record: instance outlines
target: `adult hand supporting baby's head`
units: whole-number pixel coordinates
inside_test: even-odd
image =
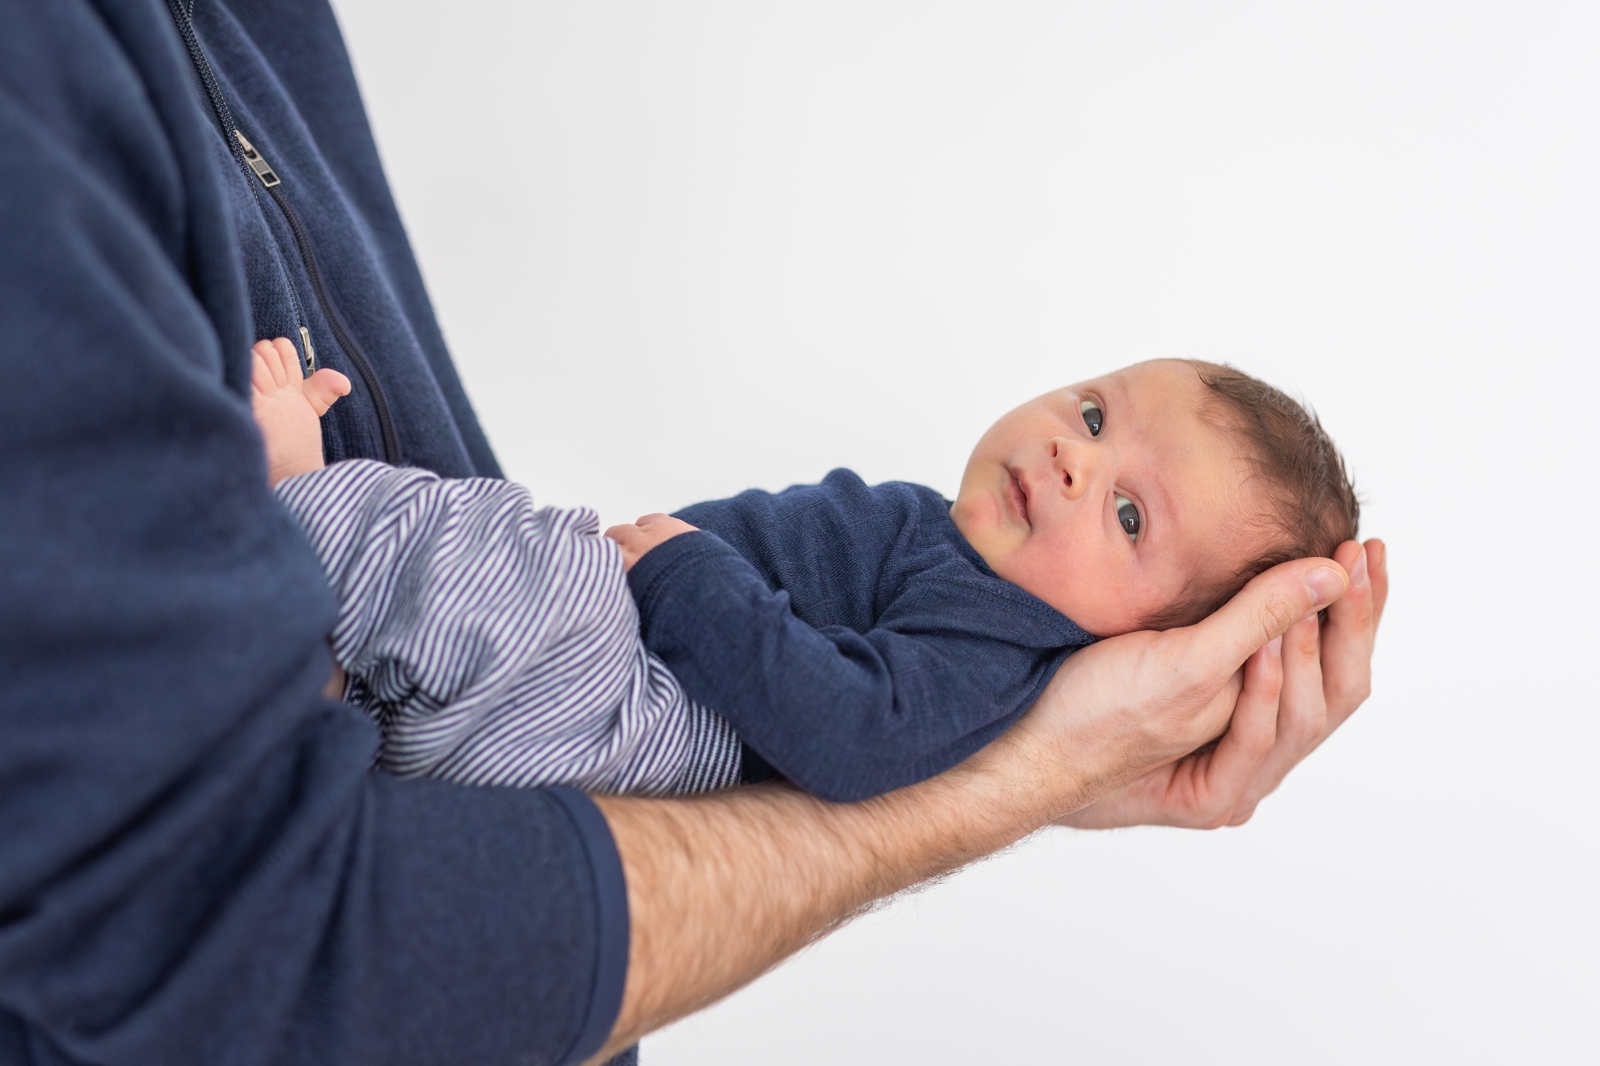
[[[1221,693],[1217,704],[1232,717],[1218,745],[1155,768],[1062,821],[1066,824],[1088,829],[1150,823],[1210,829],[1247,822],[1259,800],[1276,788],[1286,774],[1351,714],[1370,693],[1370,665],[1376,631],[1387,596],[1386,548],[1380,540],[1346,542],[1335,552],[1335,560],[1348,575],[1348,590],[1329,605],[1327,621],[1320,625],[1314,612],[1288,626],[1279,639],[1250,655],[1241,674],[1237,700]],[[1276,606],[1258,599],[1257,584],[1282,582],[1281,567],[1262,576],[1215,616],[1183,633],[1211,630],[1227,639],[1247,639],[1252,623],[1265,625],[1259,632],[1278,631],[1283,617]],[[1314,574],[1321,561],[1303,560],[1286,566]],[[1212,636],[1198,637],[1209,645]]]
[[[1294,766],[1317,747],[1363,703],[1371,691],[1371,663],[1377,630],[1387,598],[1386,545],[1374,538],[1363,544],[1353,541],[1342,543],[1333,556],[1350,575],[1351,589],[1328,609],[1326,622],[1319,626],[1313,619],[1298,623],[1284,636],[1283,681],[1274,747],[1260,763],[1240,796],[1228,824],[1241,825],[1251,817],[1258,802],[1275,789]]]
[[[1161,632],[1137,632],[1104,640],[1069,657],[1038,701],[997,748],[1023,743],[1047,774],[1058,761],[1078,780],[1096,782],[1096,795],[1133,783],[1075,816],[1060,810],[1070,825],[1227,823],[1274,743],[1282,681],[1281,637],[1291,628],[1343,596],[1349,584],[1344,568],[1327,559],[1304,559],[1280,565],[1256,578],[1219,611],[1195,626]],[[1227,734],[1207,754],[1185,756],[1226,730]],[[1075,805],[1097,798],[1082,795]]]

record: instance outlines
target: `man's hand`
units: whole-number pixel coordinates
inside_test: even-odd
[[[667,514],[653,513],[640,517],[635,523],[617,525],[605,530],[605,536],[617,542],[621,549],[626,570],[631,569],[640,558],[654,547],[680,534],[693,531],[697,528]]]
[[[1325,624],[1312,615],[1291,626],[1282,638],[1253,655],[1244,669],[1242,686],[1228,729],[1216,745],[1154,770],[1063,820],[1062,824],[1091,829],[1153,823],[1206,829],[1245,823],[1261,799],[1274,790],[1290,770],[1350,716],[1369,694],[1371,654],[1388,591],[1385,544],[1375,538],[1364,545],[1351,541],[1340,546],[1334,557],[1349,574],[1350,590],[1329,607]]]
[[[1035,706],[1007,733],[946,774],[859,804],[829,804],[784,786],[758,786],[684,798],[595,797],[613,832],[625,871],[632,933],[624,1002],[601,1060],[654,1029],[726,995],[876,900],[998,850],[1160,766],[1168,765],[1225,730],[1236,704],[1254,722],[1278,703],[1272,661],[1257,650],[1345,593],[1347,576],[1336,563],[1312,558],[1284,564],[1260,576],[1221,610],[1197,626],[1165,633],[1137,633],[1101,642],[1069,658]],[[1260,749],[1260,737],[1231,744]]]
[[[975,762],[1009,744],[1026,743],[1037,751],[1029,758],[1088,774],[1098,786],[1096,794],[1049,815],[1065,824],[1082,825],[1090,811],[1078,809],[1101,796],[1129,797],[1116,805],[1095,803],[1092,811],[1114,808],[1121,821],[1106,824],[1191,823],[1203,814],[1207,822],[1232,817],[1234,805],[1216,813],[1219,792],[1237,801],[1274,742],[1282,678],[1281,635],[1345,594],[1347,579],[1342,568],[1326,560],[1306,559],[1280,565],[1255,579],[1218,612],[1194,626],[1162,632],[1138,632],[1104,640],[1069,657],[1033,708],[1011,730],[973,758]],[[1215,740],[1217,745],[1202,753],[1190,755]]]

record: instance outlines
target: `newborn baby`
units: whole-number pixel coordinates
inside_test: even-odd
[[[485,480],[452,481],[360,460],[322,468],[316,418],[340,392],[328,370],[302,381],[291,344],[256,346],[255,406],[280,496],[304,525],[342,602],[333,653],[350,676],[346,695],[375,715],[384,731],[383,764],[399,773],[432,773],[469,781],[647,791],[687,791],[780,773],[818,796],[843,801],[878,794],[945,770],[992,739],[1032,703],[1064,658],[1096,637],[1197,622],[1263,569],[1290,558],[1328,554],[1356,533],[1357,503],[1339,455],[1315,419],[1283,394],[1232,369],[1176,360],[1145,363],[1035,399],[1002,418],[978,441],[953,504],[926,487],[897,483],[869,487],[847,470],[777,494],[755,492],[614,528],[602,539],[593,512],[536,508],[520,486]]]

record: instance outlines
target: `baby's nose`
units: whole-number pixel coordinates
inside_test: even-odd
[[[1093,479],[1096,460],[1093,447],[1067,437],[1056,437],[1050,443],[1054,469],[1067,499],[1077,499],[1087,492]]]

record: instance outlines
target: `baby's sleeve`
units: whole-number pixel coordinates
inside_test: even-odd
[[[835,803],[861,800],[920,781],[958,763],[998,735],[1030,702],[1062,656],[1051,649],[1029,651],[975,638],[954,610],[901,605],[887,622],[862,633],[843,625],[811,625],[796,615],[788,591],[769,588],[756,568],[733,548],[708,531],[679,534],[648,552],[627,575],[641,614],[646,645],[667,664],[692,697],[718,710],[753,750],[798,787]]]
[[[902,483],[869,486],[853,471],[833,470],[821,483],[693,505],[677,515],[700,530],[673,538],[649,552],[629,572],[647,647],[662,658],[691,696],[723,714],[747,746],[794,784],[824,799],[851,802],[911,784],[953,766],[994,738],[1032,702],[1064,655],[1061,646],[1069,637],[1040,615],[995,607],[995,591],[972,564],[956,562],[947,502],[932,490]]]
[[[302,524],[340,602],[339,616],[331,637],[332,652],[351,677],[349,695],[377,718],[384,738],[379,765],[401,776],[429,775],[465,783],[531,786],[561,784],[602,791],[658,793],[731,784],[738,774],[738,741],[722,718],[690,702],[669,670],[644,648],[616,544],[600,536],[594,511],[537,506],[520,485],[493,479],[443,479],[429,472],[356,459],[283,481],[278,496]]]
[[[908,528],[919,519],[917,498],[903,485],[869,486],[851,470],[832,470],[820,484],[793,486],[775,494],[753,489],[724,500],[695,504],[677,513],[678,517],[728,544],[755,569],[770,588],[787,591],[795,616],[812,625],[838,624],[864,632],[873,628],[883,607],[880,592],[890,556]]]

